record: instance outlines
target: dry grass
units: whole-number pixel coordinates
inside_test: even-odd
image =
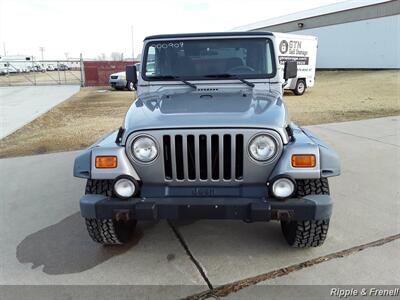
[[[104,134],[119,127],[122,123],[124,116],[134,97],[132,93],[124,91],[113,91],[101,93],[96,90],[101,88],[84,88],[79,92],[47,113],[0,141],[0,158],[79,149],[83,148],[91,144]],[[288,105],[291,119],[301,125],[306,125],[380,117],[400,114],[399,92],[400,88],[400,71],[327,71],[318,73],[315,87],[302,96],[294,96],[290,93],[286,93],[285,100]]]
[[[285,101],[288,106],[291,119],[295,122],[301,125],[307,125],[336,122],[355,120],[388,116],[400,114],[400,72],[395,70],[386,71],[323,71],[317,73],[315,87],[306,92],[302,97],[294,96],[290,93],[285,93]]]

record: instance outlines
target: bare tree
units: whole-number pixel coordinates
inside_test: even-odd
[[[118,61],[123,59],[123,53],[119,52],[112,52],[111,55],[111,59],[115,61]]]
[[[101,61],[105,61],[106,60],[106,56],[105,53],[101,53],[101,54],[97,56],[97,59]]]

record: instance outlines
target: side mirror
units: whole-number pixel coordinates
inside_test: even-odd
[[[288,79],[297,77],[297,62],[295,61],[286,61],[284,65],[284,80],[288,80]]]
[[[137,75],[137,70],[135,65],[130,65],[126,66],[126,80],[133,83],[135,90],[137,87],[138,78]]]

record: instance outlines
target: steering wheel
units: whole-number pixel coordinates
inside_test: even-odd
[[[228,73],[239,73],[252,72],[252,73],[256,71],[252,68],[248,66],[235,66],[237,67],[230,68],[228,71]]]

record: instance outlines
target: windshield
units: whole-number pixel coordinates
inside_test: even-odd
[[[243,38],[239,39],[215,39],[193,40],[179,40],[159,41],[149,42],[146,46],[144,56],[144,69],[143,76],[145,80],[172,80],[181,79],[194,80],[237,77],[250,79],[253,78],[269,78],[275,76],[275,63],[273,57],[273,49],[271,40],[266,38]]]

